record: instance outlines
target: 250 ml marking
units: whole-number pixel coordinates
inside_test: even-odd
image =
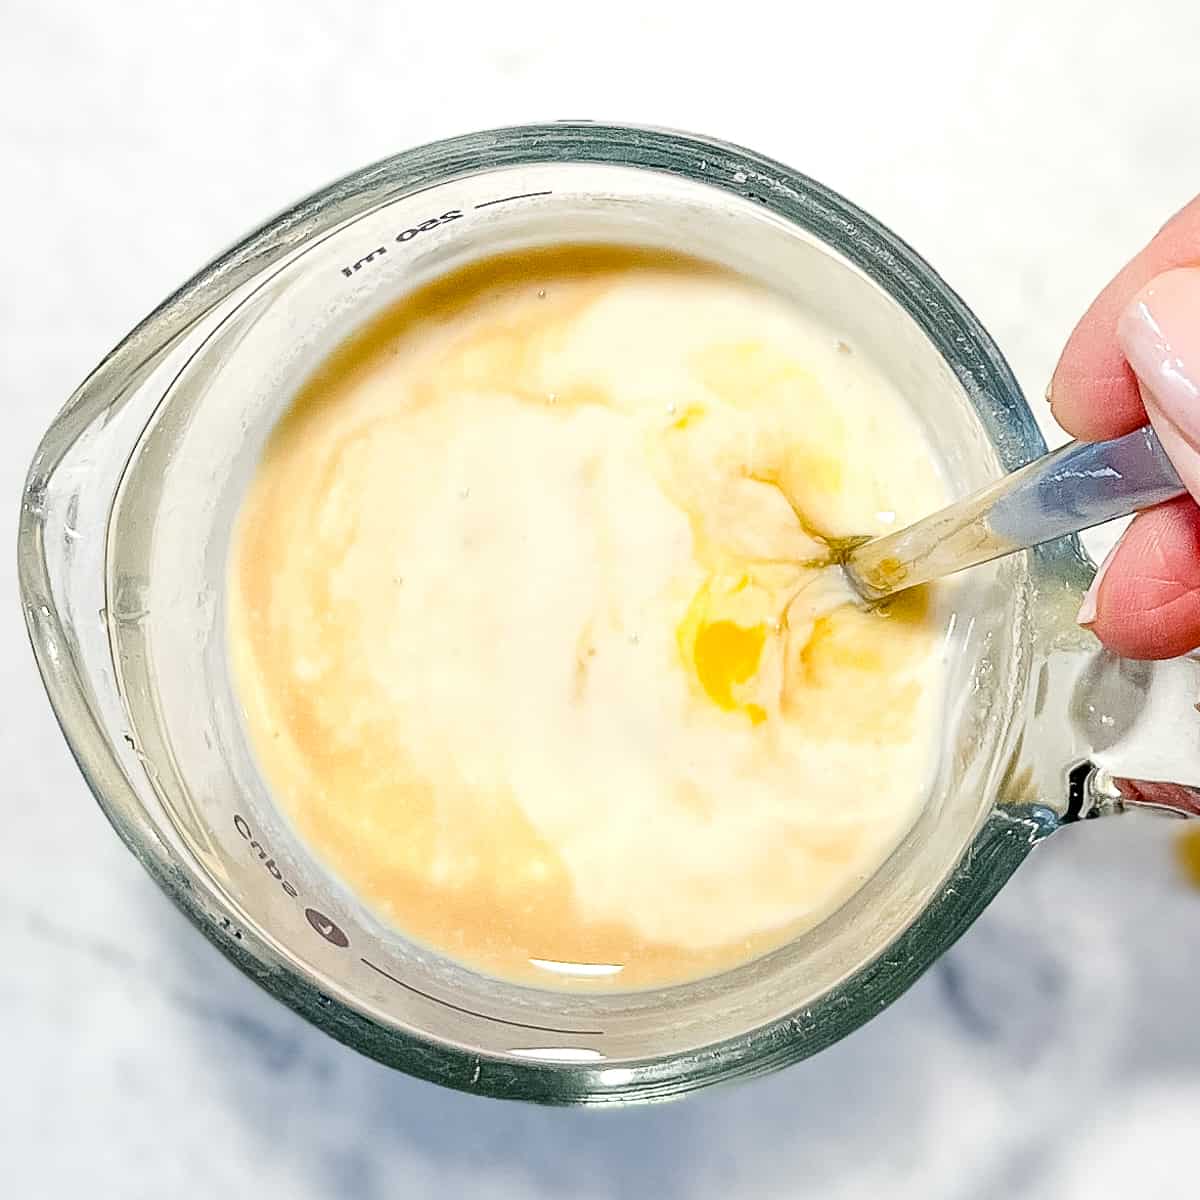
[[[394,242],[402,244],[412,240],[421,234],[464,217],[464,210],[454,208],[429,218],[414,226],[402,230],[395,235]],[[353,262],[340,268],[340,273],[346,278],[352,278],[355,274],[388,254],[388,245],[379,245]],[[482,202],[473,206],[474,210],[484,209],[495,205],[550,195],[552,191],[539,191],[496,198]]]
[[[410,240],[422,233],[463,217],[463,211],[456,209],[451,209],[440,215],[430,218],[413,227],[407,228],[396,235],[395,241],[402,243]],[[387,254],[387,246],[379,246],[349,265],[341,268],[341,274],[348,278],[377,259]]]

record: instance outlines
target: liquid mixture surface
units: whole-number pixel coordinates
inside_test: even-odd
[[[340,347],[308,381],[273,433],[240,515],[229,571],[231,661],[251,745],[279,803],[317,854],[375,911],[401,931],[483,972],[537,986],[632,988],[667,984],[729,968],[772,948],[828,916],[874,872],[914,822],[926,797],[941,699],[940,626],[929,592],[907,594],[880,611],[863,611],[828,564],[830,538],[882,532],[920,517],[949,500],[935,460],[902,396],[860,354],[787,298],[721,269],[660,254],[581,247],[514,255],[471,267],[410,296]]]

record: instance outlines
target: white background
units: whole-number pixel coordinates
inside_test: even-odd
[[[284,204],[358,165],[427,139],[506,122],[586,116],[683,127],[745,143],[821,179],[869,209],[919,249],[968,300],[1005,349],[1036,409],[1062,339],[1096,290],[1172,211],[1200,190],[1200,4],[1179,0],[1113,6],[1064,0],[806,5],[498,4],[205,3],[192,5],[0,0],[0,483],[13,531],[21,482],[38,437],[72,388],[135,321],[211,255]],[[20,624],[12,552],[0,555],[0,818],[0,1195],[16,1197],[252,1197],[535,1196],[1047,1198],[1194,1197],[1200,1184],[1195,1131],[1200,1115],[1200,894],[1180,885],[1169,852],[1175,826],[1125,818],[1064,832],[1035,856],[965,940],[901,1001],[853,1038],[785,1074],[664,1108],[611,1113],[544,1111],[459,1096],[388,1072],[324,1038],[246,982],[175,913],[112,836],[78,776],[42,694]]]

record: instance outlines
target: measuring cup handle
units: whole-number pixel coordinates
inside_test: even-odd
[[[1079,798],[1081,816],[1104,815],[1134,808],[1156,810],[1187,817],[1200,817],[1200,659],[1194,654],[1165,662],[1135,662],[1099,650],[1079,679],[1074,717],[1092,746],[1090,761],[1093,768]]]
[[[1038,631],[1026,720],[1026,736],[1021,739],[1017,776],[1029,782],[1021,798],[1028,803],[1030,791],[1055,813],[1060,823],[1136,809],[1151,809],[1188,817],[1200,816],[1200,652],[1159,662],[1123,659],[1104,648],[1092,634],[1073,624],[1076,603],[1096,569],[1071,543],[1060,543],[1057,551],[1049,547],[1033,552],[1031,562],[1045,609],[1032,618]]]

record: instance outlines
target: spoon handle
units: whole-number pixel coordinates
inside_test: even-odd
[[[1097,443],[1072,442],[1018,469],[994,484],[906,528],[865,543],[849,553],[844,563],[849,580],[869,602],[959,570],[1148,508],[1186,491],[1152,428],[1148,425],[1120,438]]]

